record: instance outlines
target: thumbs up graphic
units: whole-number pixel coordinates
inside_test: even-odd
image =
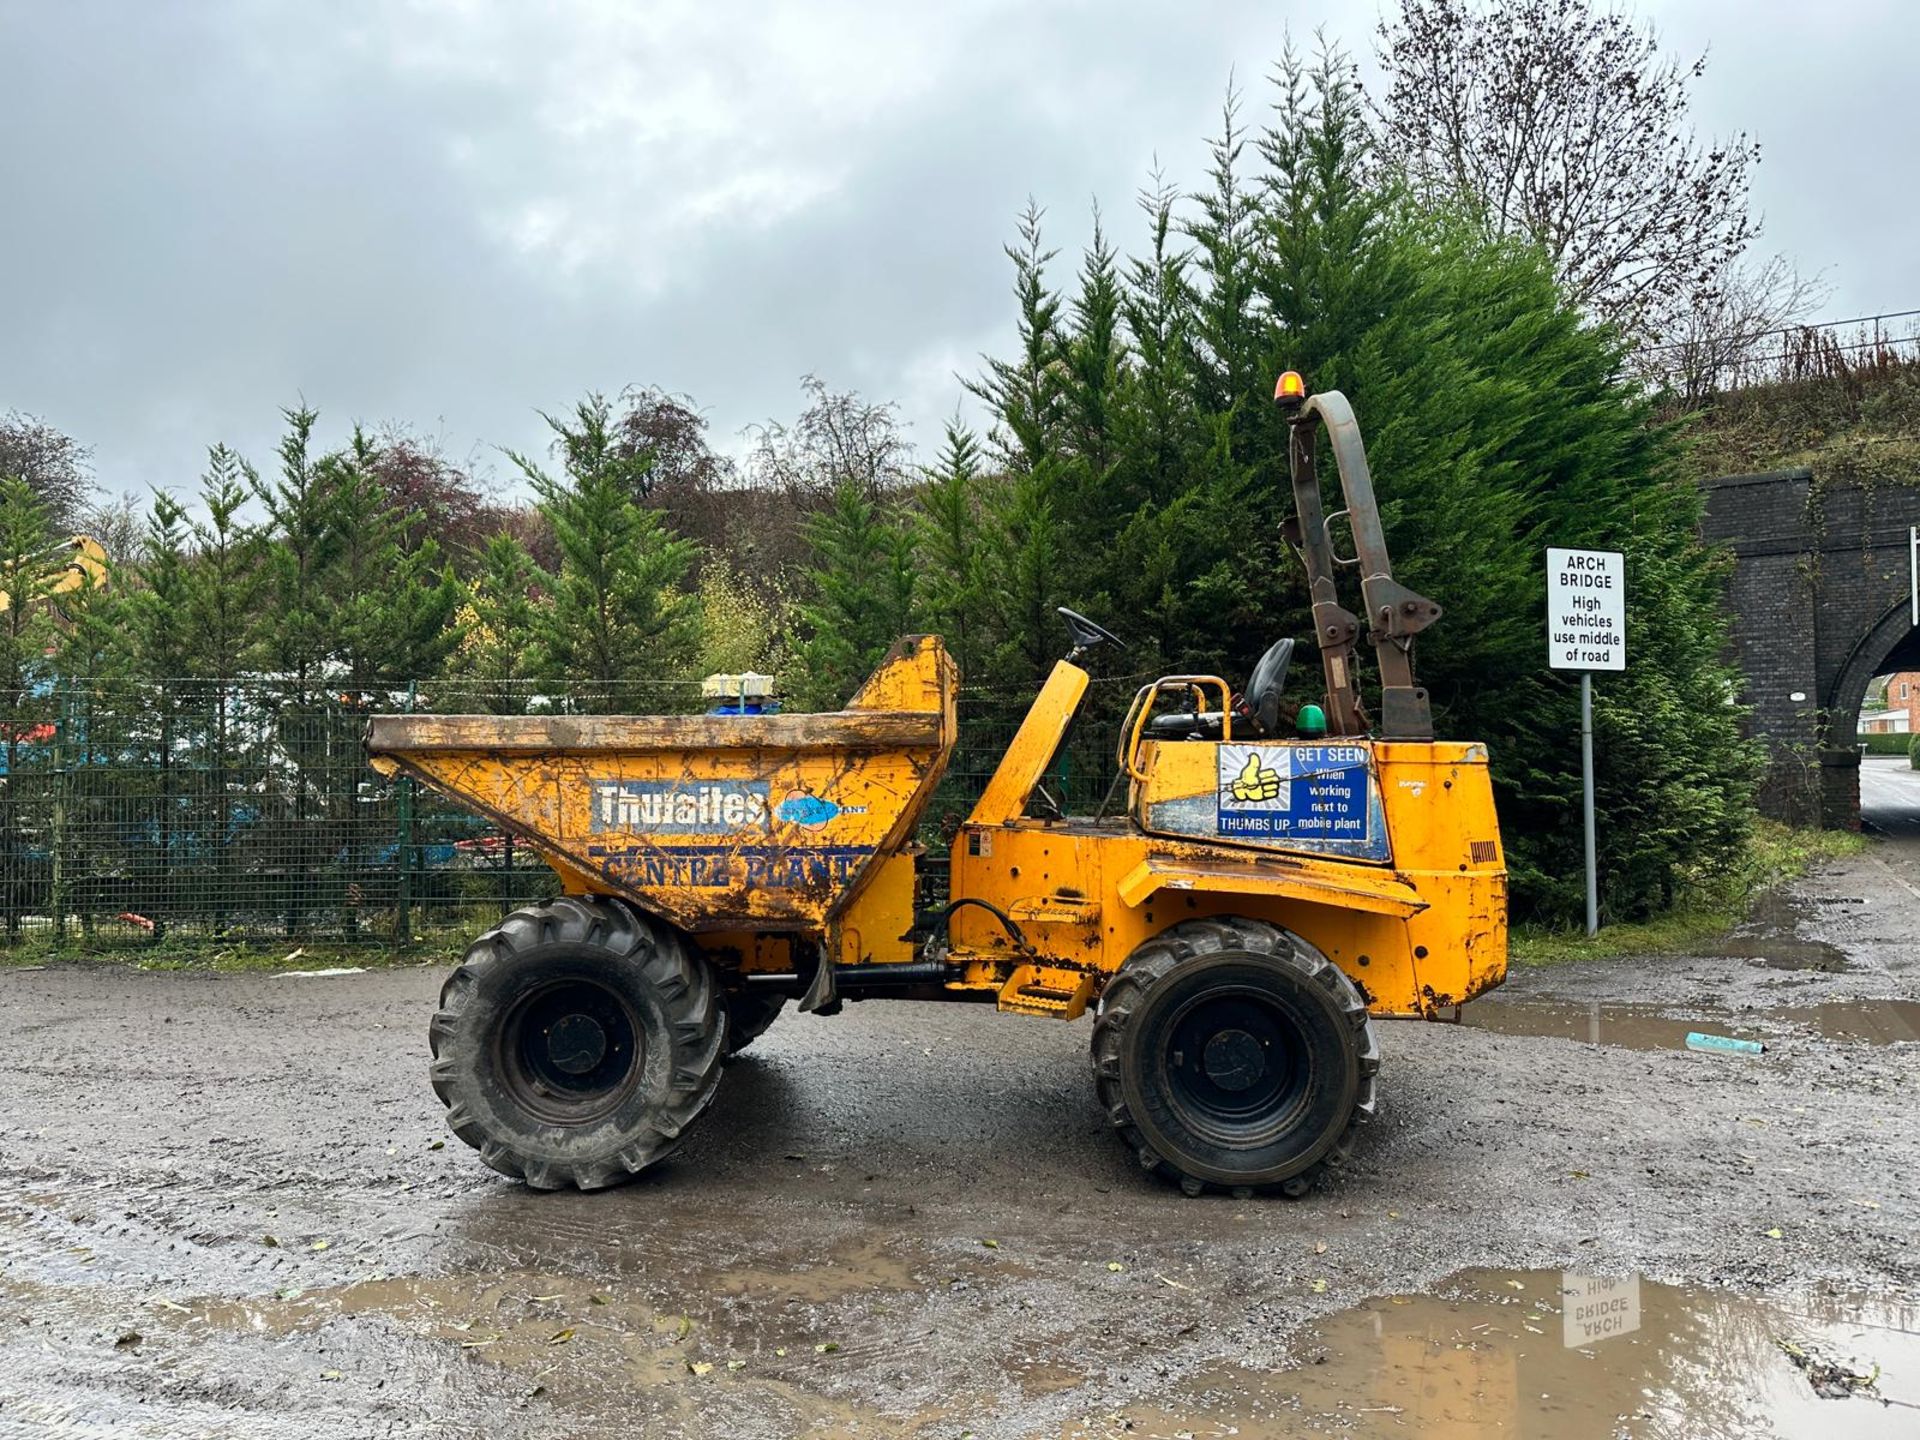
[[[1229,797],[1235,801],[1244,802],[1270,801],[1278,798],[1282,778],[1278,771],[1263,766],[1257,753],[1250,753],[1243,768],[1229,786]]]

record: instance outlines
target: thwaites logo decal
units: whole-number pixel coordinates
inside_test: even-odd
[[[766,782],[734,781],[637,782],[595,782],[592,786],[590,830],[594,833],[627,832],[654,835],[697,835],[730,834],[767,827],[769,812],[769,786]]]
[[[1367,841],[1370,818],[1368,760],[1365,748],[1347,745],[1222,745],[1218,748],[1217,833],[1224,838],[1285,838]]]

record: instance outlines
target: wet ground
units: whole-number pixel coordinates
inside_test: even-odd
[[[1920,839],[1896,838],[1795,887],[1712,955],[1531,970],[1467,1012],[1467,1024],[1386,1026],[1381,1116],[1345,1173],[1301,1202],[1188,1199],[1142,1175],[1109,1137],[1086,1078],[1085,1029],[964,1008],[860,1003],[836,1019],[785,1018],[726,1076],[719,1101],[679,1158],[640,1184],[594,1195],[534,1195],[493,1175],[445,1131],[421,1058],[438,973],[407,969],[286,978],[74,969],[0,972],[11,1046],[0,1060],[0,1436],[917,1437],[1292,1436],[1881,1436],[1920,1434],[1920,1138],[1914,1122]],[[1687,1049],[1690,1033],[1761,1041],[1758,1055]],[[1920,806],[1920,778],[1888,768],[1876,791]]]

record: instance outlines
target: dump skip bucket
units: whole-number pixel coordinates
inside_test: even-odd
[[[943,771],[955,738],[955,667],[937,637],[911,637],[898,643],[845,709],[834,713],[727,716],[377,716],[369,722],[366,744],[373,766],[385,775],[408,775],[520,837],[553,865],[568,890],[623,894],[682,928],[695,931],[814,929],[843,908],[885,858],[907,840]]]

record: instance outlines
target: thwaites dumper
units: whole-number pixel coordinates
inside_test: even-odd
[[[725,1057],[763,1032],[788,1000],[823,1015],[858,997],[989,1002],[1004,1011],[1068,1021],[1093,1011],[1092,1068],[1099,1104],[1139,1163],[1186,1188],[1301,1193],[1373,1113],[1379,1057],[1371,1016],[1432,1017],[1500,983],[1506,968],[1505,870],[1483,745],[1434,740],[1427,698],[1412,677],[1411,641],[1440,611],[1393,579],[1354,414],[1337,391],[1310,397],[1290,371],[1275,395],[1291,418],[1292,540],[1306,566],[1324,682],[1324,726],[1282,737],[1290,639],[1271,647],[1242,692],[1216,675],[1170,675],[1141,689],[1120,732],[1117,760],[1129,784],[1126,815],[1110,819],[1061,817],[1041,785],[1090,684],[1081,660],[1111,635],[1068,611],[1073,650],[1055,667],[951,847],[948,891],[938,894],[915,831],[955,743],[956,668],[937,637],[903,638],[842,712],[654,717],[381,716],[369,724],[372,765],[437,789],[533,846],[559,875],[564,897],[511,915],[476,941],[446,983],[430,1028],[431,1078],[455,1131],[496,1168],[539,1188],[608,1186],[670,1154],[715,1095]],[[1361,621],[1335,595],[1338,563],[1357,565],[1380,690],[1378,722],[1363,708],[1353,666]],[[1314,465],[1322,426],[1339,471],[1357,554],[1336,559]]]

